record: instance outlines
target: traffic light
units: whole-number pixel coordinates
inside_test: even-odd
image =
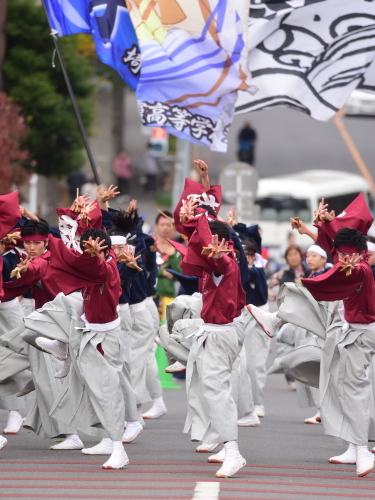
[[[163,156],[167,154],[168,150],[168,132],[164,128],[160,127],[154,127],[152,130],[150,139],[151,151],[155,156]]]

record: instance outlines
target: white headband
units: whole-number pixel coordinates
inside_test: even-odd
[[[320,255],[321,256],[326,259],[327,258],[327,254],[320,246],[316,245],[312,245],[308,248],[307,252],[311,251],[316,253]]]
[[[127,243],[127,238],[123,236],[117,235],[112,235],[114,236],[110,236],[111,240],[111,243],[114,245],[122,245]]]
[[[367,249],[370,251],[374,251],[375,253],[375,243],[369,242],[367,242]]]

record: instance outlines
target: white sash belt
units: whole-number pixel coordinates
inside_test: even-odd
[[[103,332],[111,330],[119,326],[121,321],[120,317],[118,316],[115,320],[111,322],[98,324],[90,323],[88,322],[86,317],[84,313],[81,317],[81,318],[85,324],[85,327],[75,327],[76,330],[82,330],[82,334],[83,333],[90,331],[94,331]]]
[[[349,323],[345,320],[343,325],[342,330],[344,333],[350,329],[363,330],[367,330],[374,329],[375,331],[375,322],[367,324],[355,323]]]
[[[146,304],[144,299],[143,301],[135,304],[129,304],[130,312],[138,312],[142,311],[146,309]]]
[[[226,324],[213,324],[205,323],[196,331],[186,337],[187,338],[188,338],[194,335],[197,338],[201,337],[205,332],[218,331],[223,331],[231,327],[235,323],[239,323],[237,322],[243,321],[243,315],[241,312],[241,315],[235,318],[234,318],[233,322]]]
[[[22,298],[21,303],[22,306],[35,306],[35,300],[32,298]]]
[[[1,302],[0,305],[0,310],[3,309],[9,309],[15,307],[17,304],[19,302],[17,296],[16,298],[9,300],[11,301]]]

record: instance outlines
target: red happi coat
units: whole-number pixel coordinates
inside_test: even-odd
[[[211,243],[212,237],[207,217],[204,214],[187,220],[183,227],[185,234],[191,234],[186,254],[181,267],[184,272],[184,266],[188,266],[190,273],[201,277],[199,284],[202,295],[203,304],[201,316],[205,323],[220,324],[224,324],[231,323],[236,317],[240,316],[242,310],[245,305],[245,293],[241,285],[240,271],[235,256],[233,252],[229,254],[223,254],[220,259],[209,258],[201,254],[203,246],[207,246]],[[220,274],[219,278],[213,273]]]
[[[25,273],[21,274],[21,278],[8,282],[3,283],[4,295],[3,301],[6,301],[24,294],[28,290],[30,289],[35,300],[35,308],[37,309],[42,307],[45,303],[53,300],[62,289],[59,283],[52,277],[50,264],[51,252],[47,250],[43,255],[34,259],[29,265]],[[52,236],[51,241],[56,240]]]
[[[374,219],[366,203],[363,193],[360,193],[343,211],[330,222],[320,222],[315,225],[318,229],[318,237],[315,243],[318,245],[333,257],[334,261],[337,261],[336,251],[333,245],[333,241],[337,232],[341,229],[346,228],[356,229],[366,235],[370,228]]]
[[[63,293],[68,294],[81,288],[84,301],[84,312],[88,322],[100,324],[114,321],[118,316],[117,308],[122,290],[120,286],[120,278],[117,266],[116,257],[113,251],[110,251],[109,255],[106,260],[101,260],[96,257],[92,257],[87,253],[79,253],[74,250],[68,249],[61,240],[55,239],[52,243],[51,248],[52,252],[51,267],[54,278],[61,284]]]
[[[330,301],[343,300],[345,320],[349,323],[354,323],[367,324],[375,322],[375,283],[371,268],[364,258],[353,270],[351,275],[346,276],[345,271],[341,271],[340,267],[340,263],[336,263],[332,269],[314,278],[302,279],[302,283],[310,292],[317,301]]]

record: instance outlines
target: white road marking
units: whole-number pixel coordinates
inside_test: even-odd
[[[220,486],[220,482],[197,482],[194,492],[193,500],[218,500],[219,496]]]

